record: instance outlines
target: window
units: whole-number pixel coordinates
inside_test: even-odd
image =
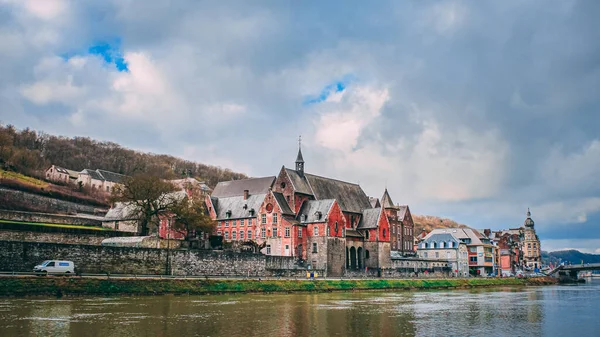
[[[300,227],[298,227],[298,238],[302,238],[302,228]]]
[[[267,255],[271,255],[271,247],[272,246],[268,245],[266,247],[266,253]]]
[[[237,238],[237,233],[236,231],[232,231],[232,240],[236,240]]]
[[[266,214],[262,214],[261,217],[261,224],[266,224],[267,220],[266,222]]]
[[[367,251],[366,249],[365,254],[365,258],[368,259],[370,254],[368,249]]]
[[[252,239],[252,232],[253,231],[249,230],[247,232],[247,239],[250,240]]]
[[[365,236],[368,241],[370,237],[370,232],[368,229],[365,233]]]
[[[277,224],[278,222],[278,218],[277,213],[273,213],[273,224]]]
[[[59,262],[59,266],[66,267],[70,266],[69,265],[69,263],[67,262]]]
[[[438,258],[439,258],[439,252],[435,252],[435,257]]]
[[[469,252],[474,253],[478,252],[477,251],[477,247],[469,247]]]
[[[330,234],[330,228],[327,224],[326,226],[326,234],[329,238]]]
[[[318,236],[319,235],[318,230],[318,226],[314,226],[314,236]]]
[[[307,218],[306,214],[302,214],[301,217],[301,222],[306,222]]]
[[[240,221],[240,225],[241,227],[245,226],[245,219],[241,219]]]
[[[229,232],[226,231],[224,234],[226,234],[224,236],[226,241],[227,240],[229,239]]]
[[[316,242],[313,242],[312,247],[312,253],[317,253],[318,251],[318,246]]]
[[[337,220],[335,223],[335,233],[337,234],[339,229]]]
[[[231,225],[233,226],[231,227],[236,227],[237,221],[236,220],[232,220]]]
[[[395,230],[396,227],[394,226],[392,226],[392,232],[394,235],[396,231]]]
[[[289,226],[287,227],[285,227],[285,237],[288,238],[290,237],[290,232],[291,230]]]
[[[226,213],[226,218],[230,218],[231,214],[231,210],[228,210]]]
[[[221,236],[222,235],[222,231],[217,231],[217,235]]]
[[[222,222],[217,222],[217,228],[220,228],[222,226]]]
[[[280,186],[282,190],[283,189],[286,187],[286,183],[285,182],[281,182]],[[288,198],[289,200],[289,195]]]
[[[475,256],[471,256],[470,258],[470,262],[477,262],[477,257]]]
[[[223,227],[229,227],[229,221],[225,221],[225,226]]]
[[[273,226],[272,229],[272,237],[276,237],[278,236],[277,233],[278,229],[277,226]]]
[[[239,234],[239,238],[240,240],[244,240],[244,234],[245,234],[243,230],[240,230]]]
[[[110,188],[109,186],[106,186],[106,192],[109,192]]]
[[[383,229],[383,238],[386,238],[386,229]]]
[[[428,257],[428,253],[426,252],[424,252],[423,255],[426,259]]]
[[[118,230],[119,230],[119,221],[115,221],[115,228],[113,229]]]
[[[249,219],[248,220],[248,226],[252,226],[253,220],[252,222],[252,218],[251,218]]]
[[[266,229],[267,228],[263,227],[261,229],[261,238],[265,238],[266,236]]]

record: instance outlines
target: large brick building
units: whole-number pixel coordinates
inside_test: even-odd
[[[216,234],[223,236],[225,241],[255,241],[266,255],[295,256],[313,269],[327,270],[328,275],[344,275],[347,270],[357,270],[386,268],[390,266],[391,247],[389,242],[394,241],[395,251],[413,254],[413,223],[408,206],[394,206],[386,189],[384,196],[385,205],[374,204],[358,184],[306,173],[301,149],[299,149],[294,169],[282,167],[277,177],[268,177],[222,182],[218,184],[207,202],[209,211],[217,223]]]

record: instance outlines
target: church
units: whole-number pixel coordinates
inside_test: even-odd
[[[376,270],[390,267],[392,251],[404,255],[412,255],[414,226],[408,206],[394,205],[386,188],[381,200],[370,198],[358,184],[311,174],[305,171],[305,164],[300,146],[293,169],[282,166],[277,176],[221,182],[216,186],[211,196],[206,199],[209,212],[212,218],[217,221],[216,234],[223,237],[225,242],[253,241],[262,248],[261,252],[268,255],[295,257],[309,268],[326,271],[328,276],[342,276],[351,271]]]

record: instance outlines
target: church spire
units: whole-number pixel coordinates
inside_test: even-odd
[[[527,217],[524,223],[525,226],[531,228],[535,227],[534,226],[534,222],[531,217],[531,213],[529,207],[527,210]]]
[[[301,150],[301,137],[300,135],[298,140],[299,146],[299,148],[298,153],[295,164],[296,164],[296,170],[300,176],[304,176],[304,162]]]

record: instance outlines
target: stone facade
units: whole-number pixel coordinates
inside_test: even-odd
[[[87,216],[79,216],[61,215],[44,213],[32,212],[14,211],[0,210],[0,219],[5,220],[9,220],[23,222],[45,223],[56,224],[64,224],[85,226],[100,227],[102,226],[101,217]]]
[[[50,233],[15,230],[0,230],[0,240],[9,241],[39,242],[54,243],[73,244],[96,245],[101,245],[102,240],[110,237],[112,233],[99,232],[97,235],[62,233]]]
[[[85,273],[144,274],[163,274],[170,269],[173,275],[239,276],[305,276],[305,269],[296,265],[296,261],[289,257],[275,257],[258,254],[227,252],[229,251],[175,250],[120,247],[110,247],[32,242],[0,241],[0,271],[12,271],[29,272],[36,265],[47,259],[61,259],[73,261],[78,271]]]

